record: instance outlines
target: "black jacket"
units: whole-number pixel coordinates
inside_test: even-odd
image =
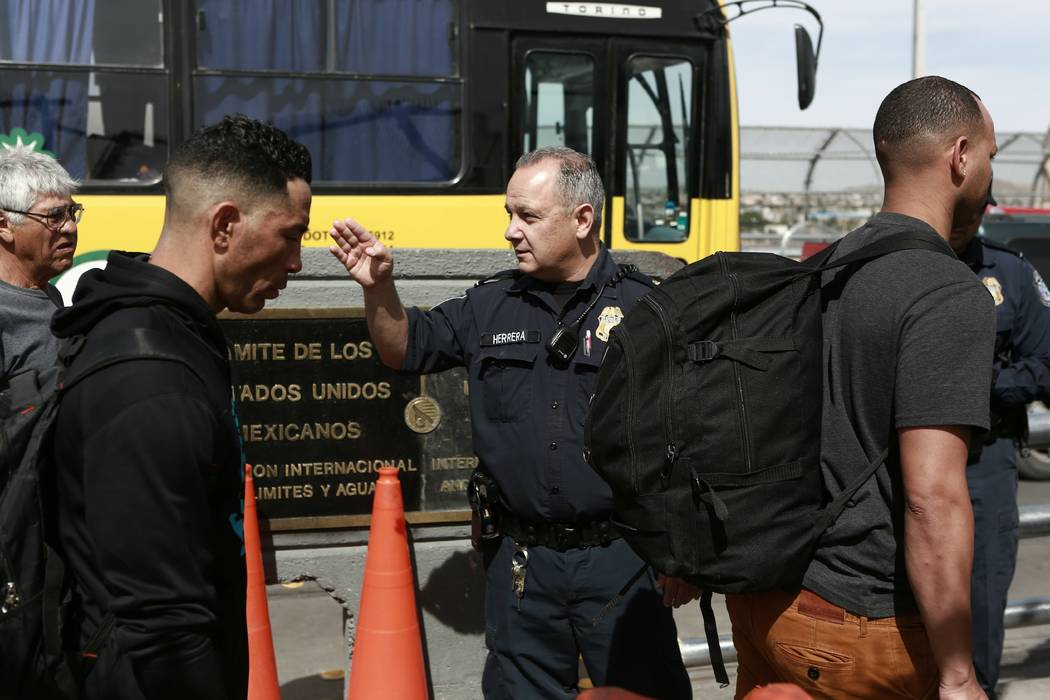
[[[86,342],[74,361],[73,370],[111,355],[133,329],[146,329],[163,341],[165,352],[185,358],[189,365],[159,360],[137,360],[117,363],[85,378],[63,396],[56,425],[55,449],[60,538],[87,616],[80,632],[83,646],[109,611],[115,618],[114,630],[87,679],[87,697],[114,699],[192,698],[198,700],[245,698],[247,682],[244,555],[242,534],[243,463],[231,399],[227,345],[214,313],[188,284],[142,257],[113,252],[105,270],[90,271],[80,280],[73,306],[55,314],[52,331],[60,338],[86,335]]]

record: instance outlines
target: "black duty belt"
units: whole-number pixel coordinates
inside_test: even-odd
[[[500,513],[500,523],[501,531],[519,543],[528,546],[543,546],[557,551],[606,545],[622,536],[609,519],[595,520],[577,523],[554,523],[525,521],[505,510]]]

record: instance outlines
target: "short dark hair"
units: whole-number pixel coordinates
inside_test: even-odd
[[[962,134],[974,135],[980,133],[984,122],[976,93],[962,85],[939,76],[926,76],[903,83],[890,92],[881,104],[876,116],[873,128],[874,145],[880,162],[899,154],[918,138],[951,140]]]
[[[225,116],[220,123],[199,129],[188,140],[177,147],[164,172],[165,191],[170,199],[182,178],[190,178],[200,181],[223,182],[242,188],[252,194],[286,193],[288,181],[296,179],[312,182],[312,161],[308,149],[272,125],[238,114]]]

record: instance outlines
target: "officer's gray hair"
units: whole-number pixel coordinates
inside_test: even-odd
[[[0,146],[0,208],[12,224],[19,225],[26,219],[22,214],[10,213],[10,210],[29,211],[39,197],[49,195],[68,197],[77,190],[79,183],[73,179],[57,160],[49,155],[24,148],[5,149]]]
[[[603,185],[595,164],[591,157],[564,146],[547,146],[520,156],[514,169],[534,165],[546,159],[556,160],[559,165],[559,172],[556,182],[557,190],[567,208],[570,212],[578,206],[585,203],[591,205],[594,211],[594,222],[590,231],[595,234],[601,230],[601,218],[605,194]]]

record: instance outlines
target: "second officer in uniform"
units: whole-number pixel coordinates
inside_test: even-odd
[[[975,521],[973,570],[971,584],[972,644],[977,678],[990,700],[995,700],[1004,638],[1004,613],[1016,563],[1019,526],[1017,495],[1018,479],[1016,451],[1027,432],[1026,404],[1033,401],[1050,399],[1050,292],[1041,276],[1018,251],[977,235],[981,219],[951,231],[950,244],[962,260],[970,266],[994,299],[997,319],[991,429],[982,450],[972,450],[966,472]],[[989,191],[988,204],[996,204]]]
[[[363,289],[369,330],[383,362],[397,369],[426,373],[462,366],[468,371],[474,449],[480,460],[479,496],[489,530],[485,611],[487,656],[483,677],[485,698],[565,698],[575,696],[580,654],[595,685],[615,685],[658,698],[691,698],[690,684],[680,656],[670,606],[689,602],[699,591],[676,579],[658,580],[649,572],[631,585],[621,603],[602,611],[643,564],[611,526],[611,490],[583,460],[583,427],[589,398],[610,331],[648,289],[648,280],[615,264],[598,238],[604,191],[592,159],[569,149],[554,146],[524,155],[518,162],[505,194],[509,222],[505,235],[517,257],[518,269],[501,274],[426,312],[402,307],[392,279],[393,261],[390,251],[352,219],[334,224],[332,251]]]

